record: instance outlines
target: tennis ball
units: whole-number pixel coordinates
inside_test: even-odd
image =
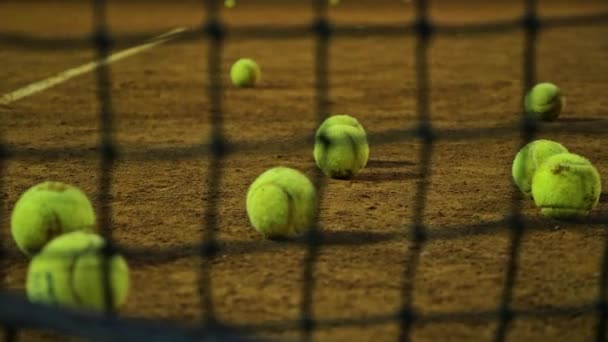
[[[303,174],[297,170],[285,167],[275,167],[264,172],[250,185],[247,195],[246,206],[249,219],[254,228],[268,238],[273,239],[296,237],[311,227],[313,223],[317,206],[316,190],[310,180]]]
[[[242,58],[237,61],[232,65],[230,73],[231,79],[233,84],[239,87],[252,87],[260,80],[261,76],[261,71],[258,65],[254,60],[247,58]]]
[[[526,95],[524,99],[524,108],[527,115],[531,118],[537,120],[552,121],[558,118],[563,106],[563,100],[560,93],[560,89],[555,85],[551,83],[539,83],[530,90]]]
[[[550,156],[560,153],[566,153],[569,151],[563,146],[555,141],[541,139],[529,143],[526,145],[517,153],[512,165],[512,175],[515,183],[522,193],[529,197],[530,195],[532,178],[537,168]]]
[[[236,0],[225,0],[224,5],[228,8],[232,8],[236,6]]]
[[[96,234],[77,231],[59,236],[48,243],[39,254],[33,257],[28,268],[26,283],[26,290],[28,298],[31,302],[92,311],[105,311],[106,299],[106,293],[104,285],[104,263],[102,251],[105,245],[104,239]],[[126,300],[130,283],[128,265],[121,255],[112,255],[108,261],[108,272],[111,295],[112,310],[120,307]]]
[[[332,6],[335,6],[339,4],[340,2],[340,0],[329,0],[329,4]]]
[[[601,191],[601,181],[598,171],[588,160],[581,156],[569,153],[560,153],[547,158],[544,163],[539,166],[533,178],[532,185],[532,194],[536,205],[540,208],[543,215],[555,218],[569,218],[585,216],[597,205]]]
[[[328,177],[339,179],[348,179],[353,177],[366,165],[369,155],[369,148],[365,130],[355,118],[347,115],[335,115],[326,119],[317,129],[313,154],[317,165]]]
[[[26,255],[30,256],[38,251],[49,241],[56,236],[65,233],[78,230],[93,231],[95,227],[96,219],[93,208],[88,198],[81,190],[74,186],[60,182],[46,181],[32,187],[23,193],[16,203],[11,215],[11,229],[12,235],[17,245]]]

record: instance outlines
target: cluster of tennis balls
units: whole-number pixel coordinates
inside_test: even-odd
[[[11,233],[18,247],[30,260],[26,281],[26,293],[30,302],[98,312],[116,309],[126,301],[130,283],[128,266],[124,258],[116,253],[110,256],[104,256],[106,244],[103,238],[95,233],[96,225],[96,216],[93,208],[85,193],[76,187],[65,183],[48,181],[33,186],[23,193],[15,204],[11,217]],[[106,293],[105,273],[108,269],[108,281],[110,293]]]
[[[317,202],[316,190],[312,182],[304,174],[297,170],[285,167],[275,167],[264,172],[251,184],[247,193],[246,206],[249,219],[253,227],[265,237],[272,239],[292,238],[302,234],[314,224]],[[369,155],[369,148],[365,131],[362,125],[353,117],[346,115],[334,115],[326,119],[318,128],[316,132],[313,156],[317,165],[324,174],[335,179],[350,179],[356,176],[366,165]]]
[[[317,195],[314,185],[304,174],[297,170],[285,167],[276,167],[268,170],[260,175],[249,187],[246,200],[246,206],[249,219],[253,227],[267,238],[274,239],[292,238],[302,234],[314,224],[315,215],[317,207]],[[369,149],[365,129],[356,119],[348,115],[334,115],[326,119],[318,128],[316,132],[313,156],[319,168],[326,175],[335,179],[351,179],[366,165],[369,155]],[[253,60],[249,58],[243,58],[236,61],[232,66],[230,72],[230,77],[233,84],[238,87],[254,87],[261,77],[261,71],[259,65]]]
[[[554,141],[541,139],[528,143],[517,154],[512,165],[512,173],[515,184],[527,198],[532,198],[543,215],[558,219],[566,219],[584,217],[597,205],[601,192],[601,181],[599,173],[589,160],[577,154],[571,153],[562,145]]]
[[[567,148],[555,141],[541,139],[531,142],[523,147],[517,154],[512,164],[512,173],[514,181],[525,197],[533,199],[543,215],[554,218],[561,219],[579,218],[588,215],[590,211],[596,207],[601,193],[601,181],[599,173],[589,160],[579,155],[569,152]],[[533,120],[552,121],[558,118],[564,106],[564,100],[558,87],[551,83],[539,83],[528,92],[524,99],[524,109],[527,116]]]
[[[579,155],[571,153],[559,143],[548,140],[537,140],[526,145],[517,154],[512,165],[512,173],[515,183],[526,196],[533,198],[543,215],[554,218],[563,219],[585,216],[597,205],[601,191],[601,181],[598,171],[587,159]],[[278,166],[264,172],[250,186],[247,195],[246,204],[249,220],[254,228],[268,238],[288,238],[298,236],[312,226],[317,202],[315,187],[307,177],[297,170]],[[365,130],[355,118],[347,115],[336,115],[328,118],[317,129],[313,154],[317,166],[329,177],[339,179],[351,179],[366,165],[369,155],[369,149]],[[524,107],[526,114],[537,120],[555,120],[559,115],[563,106],[563,100],[557,87],[549,83],[542,83],[537,85],[525,96]]]

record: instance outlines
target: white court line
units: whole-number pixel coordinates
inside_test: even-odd
[[[166,42],[176,37],[176,35],[187,30],[185,27],[179,27],[153,38],[147,43],[114,53],[106,57],[105,59],[92,62],[70,69],[64,71],[56,75],[40,81],[33,83],[9,93],[5,94],[0,97],[0,105],[6,105],[18,100],[35,94],[62,83],[77,76],[90,72],[103,65],[107,65],[133,55],[139,53]]]

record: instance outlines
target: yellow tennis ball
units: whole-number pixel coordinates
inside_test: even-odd
[[[581,156],[569,153],[560,153],[547,158],[544,163],[539,166],[534,175],[532,183],[532,194],[536,205],[540,208],[543,215],[555,218],[569,218],[585,216],[597,205],[601,191],[601,180],[598,171],[588,160]]]
[[[49,242],[40,253],[33,257],[28,268],[26,283],[27,296],[31,302],[92,311],[105,311],[106,297],[103,269],[104,264],[102,250],[105,244],[104,239],[96,234],[77,231],[62,235]],[[108,265],[112,310],[120,307],[126,300],[130,284],[128,265],[122,256],[116,255],[110,257]]]
[[[530,197],[532,178],[537,168],[550,156],[560,153],[567,153],[568,151],[565,147],[558,143],[550,140],[541,139],[533,141],[524,146],[517,154],[512,165],[512,174],[514,182],[523,194]]]
[[[237,61],[232,65],[230,73],[231,79],[233,84],[239,87],[251,87],[255,85],[261,78],[261,72],[260,68],[257,63],[253,60],[248,58],[242,58]]]
[[[232,8],[236,6],[236,0],[225,0],[224,5],[228,8]]]
[[[11,215],[11,229],[12,235],[18,247],[27,255],[32,255],[41,249],[48,241],[61,234],[78,230],[89,231],[94,231],[96,220],[93,208],[88,198],[81,190],[74,186],[59,182],[48,181],[36,185],[24,192],[16,203]]]
[[[255,229],[266,237],[271,239],[296,237],[310,228],[314,223],[317,204],[316,191],[311,181],[303,174],[297,170],[285,167],[275,167],[264,172],[250,185],[246,200],[246,206],[249,219]]]
[[[556,119],[561,112],[563,105],[563,100],[559,88],[555,85],[551,83],[539,83],[532,88],[526,95],[524,99],[524,108],[527,115],[533,119],[547,121],[552,121]]]
[[[332,6],[335,6],[339,4],[340,2],[340,0],[329,0],[329,4]]]
[[[328,177],[339,179],[348,179],[354,177],[367,163],[369,156],[369,148],[366,133],[362,125],[353,117],[346,115],[334,115],[325,120],[317,129],[313,154],[317,165]]]

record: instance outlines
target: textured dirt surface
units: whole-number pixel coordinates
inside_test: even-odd
[[[375,321],[378,316],[391,314],[401,307],[403,280],[411,245],[407,238],[412,220],[418,182],[426,182],[424,221],[431,237],[423,246],[414,280],[413,305],[423,317],[444,313],[495,312],[501,301],[511,238],[505,219],[509,214],[515,190],[510,175],[511,162],[522,141],[518,129],[522,89],[523,34],[518,30],[497,34],[437,36],[433,39],[428,54],[432,127],[444,133],[432,148],[431,171],[424,179],[419,173],[420,145],[416,137],[402,133],[417,125],[414,37],[361,36],[334,38],[330,49],[330,113],[348,113],[358,118],[370,135],[370,164],[352,181],[325,180],[319,220],[325,241],[314,265],[313,318],[320,320],[347,318],[363,321],[368,324],[322,325],[313,335],[317,341],[395,341],[400,330],[397,321]],[[114,140],[125,153],[112,169],[112,235],[119,245],[158,250],[200,243],[212,201],[217,200],[216,235],[222,248],[210,266],[212,299],[216,317],[226,324],[251,325],[285,321],[295,324],[301,313],[303,263],[307,249],[301,244],[264,241],[248,224],[245,208],[246,187],[265,169],[279,165],[294,167],[313,177],[316,173],[310,141],[318,122],[315,111],[313,38],[258,39],[228,38],[222,56],[224,136],[236,147],[221,162],[221,178],[211,178],[209,154],[192,157],[185,153],[208,141],[211,130],[207,56],[209,42],[203,37],[160,46],[111,65],[111,103],[114,114]],[[41,158],[35,153],[9,160],[2,170],[1,238],[10,257],[3,260],[4,288],[21,293],[28,261],[18,253],[9,233],[10,210],[20,194],[33,184],[49,179],[73,183],[89,193],[98,210],[99,159],[94,149],[100,137],[99,109],[94,72],[0,108],[1,142],[26,151],[65,151],[53,157]],[[593,161],[608,186],[608,153],[601,144],[608,130],[608,27],[604,26],[553,28],[540,35],[537,52],[537,80],[558,83],[568,101],[560,120],[542,126],[538,136],[556,140]],[[530,201],[521,202],[528,226],[522,242],[512,300],[513,310],[538,311],[592,305],[598,296],[601,261],[607,237],[604,224],[561,222],[543,218]],[[179,255],[131,257],[132,289],[123,315],[194,323],[203,316],[198,285],[201,262],[191,247]],[[48,37],[88,35],[92,26],[89,6],[79,2],[5,2],[0,2],[0,30]],[[35,49],[7,45],[0,48],[0,95],[90,60],[94,57],[94,49]],[[192,27],[202,22],[205,13],[197,2],[111,2],[107,12],[113,33],[161,33],[178,26]],[[592,307],[563,315],[515,317],[506,338],[511,341],[593,341],[598,314]],[[490,341],[496,333],[496,314],[446,322],[419,321],[411,328],[414,341]],[[313,17],[309,8],[301,3],[242,1],[239,7],[221,14],[227,24],[304,24]],[[400,23],[413,18],[413,6],[399,1],[359,2],[345,0],[328,15],[340,23]],[[518,17],[523,6],[474,1],[456,2],[432,1],[431,18],[448,23],[488,21]],[[227,72],[232,61],[245,56],[257,59],[263,70],[263,80],[256,89],[236,89],[229,85]],[[547,16],[592,13],[608,10],[607,2],[579,1],[575,7],[564,1],[540,1],[540,14]],[[48,333],[19,332],[20,340],[63,339]],[[263,336],[298,338],[298,329],[258,332]],[[591,219],[604,217],[608,207],[603,194]],[[214,183],[220,191],[211,193]]]

